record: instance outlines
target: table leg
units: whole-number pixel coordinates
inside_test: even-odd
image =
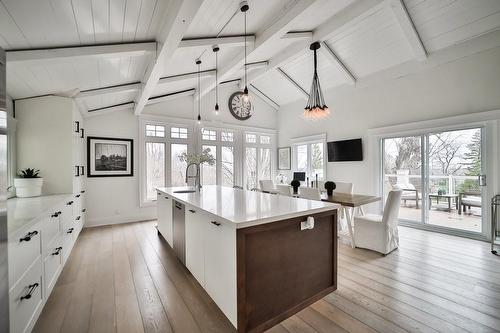
[[[456,208],[458,211],[459,207],[458,197],[456,197],[454,198],[455,202]]]
[[[351,244],[352,248],[355,248],[355,244],[354,239],[352,221],[352,216],[350,211],[348,210],[350,209],[345,209],[346,218],[348,230],[349,234],[351,238]]]

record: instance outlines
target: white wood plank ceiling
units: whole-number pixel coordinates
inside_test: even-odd
[[[221,47],[219,54],[219,73],[223,81],[242,78],[243,39],[233,36],[243,36],[243,16],[239,11],[239,0],[0,0],[0,46],[8,51],[7,82],[8,94],[15,99],[48,94],[60,94],[78,89],[82,93],[76,97],[82,110],[92,110],[135,101],[136,114],[140,113],[148,98],[196,88],[197,80],[193,75],[182,76],[196,71],[195,58],[202,57],[202,71],[215,69],[215,58],[210,46],[217,42]],[[256,63],[248,76],[251,84],[279,105],[306,98],[312,75],[312,53],[307,49],[310,42],[318,40],[322,42],[319,57],[319,76],[324,89],[354,84],[367,77],[405,63],[425,61],[435,53],[484,35],[496,33],[500,28],[500,0],[289,0],[249,0],[248,25],[248,62]],[[202,95],[213,89],[214,77],[212,72],[204,73]]]

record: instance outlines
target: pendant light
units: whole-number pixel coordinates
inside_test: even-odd
[[[217,44],[212,47],[214,54],[215,52],[215,108],[214,106],[215,115],[217,115],[219,114],[218,95],[218,51],[220,50]]]
[[[247,19],[246,12],[248,11],[249,7],[248,2],[243,0],[240,4],[240,9],[244,14],[244,73],[245,87],[243,93],[243,101],[246,103],[250,102],[249,101],[249,96],[247,82],[247,29]]]
[[[198,124],[201,124],[201,70],[200,72],[201,60],[199,59],[196,60],[196,64],[198,67],[198,116],[197,118]]]
[[[310,45],[310,50],[314,51],[314,71],[312,83],[308,101],[306,106],[304,109],[304,116],[309,119],[319,119],[327,117],[330,113],[330,109],[326,106],[320,84],[319,78],[317,72],[317,51],[320,47],[320,42],[315,42]]]

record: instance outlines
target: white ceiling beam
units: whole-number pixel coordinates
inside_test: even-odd
[[[153,104],[172,100],[188,96],[191,96],[195,94],[196,90],[194,89],[187,89],[189,90],[184,90],[182,91],[165,94],[160,96],[156,96],[149,98],[147,104]]]
[[[240,46],[244,46],[245,38],[244,34],[241,36],[224,36],[218,37],[198,38],[194,38],[184,39],[179,43],[179,48],[200,47],[210,47],[215,44],[219,46],[230,46],[235,47]],[[255,42],[255,35],[247,35],[246,37],[247,43],[251,44]]]
[[[89,110],[88,109],[87,116],[96,115],[102,115],[103,113],[107,113],[124,110],[131,109],[133,108],[135,103],[133,102],[125,102],[127,103],[123,103],[115,105]]]
[[[278,73],[279,73],[286,79],[301,93],[307,98],[309,98],[309,93],[303,88],[294,80],[282,69],[278,67],[277,69]]]
[[[111,94],[117,94],[122,93],[133,92],[137,91],[141,88],[142,84],[137,82],[138,83],[134,83],[114,86],[106,87],[99,88],[82,91],[75,96],[75,98],[80,99],[90,97],[106,95]]]
[[[263,101],[267,104],[272,108],[277,111],[279,111],[280,107],[280,105],[273,100],[256,87],[254,85],[250,84],[249,87],[249,91],[254,94]]]
[[[31,61],[60,61],[64,59],[76,59],[88,57],[97,57],[101,58],[106,57],[132,56],[137,55],[141,55],[154,52],[156,51],[156,42],[145,42],[141,43],[134,43],[116,44],[89,46],[69,47],[42,49],[11,51],[7,51],[7,63],[13,63]]]
[[[422,61],[427,59],[427,52],[411,18],[405,5],[402,0],[390,0],[390,6],[407,40],[410,45],[417,60]]]
[[[291,30],[292,24],[311,6],[315,3],[315,0],[300,0],[302,1],[297,1],[291,6],[272,24],[264,30],[257,33],[254,45],[255,46],[248,51],[248,57],[252,57],[252,54],[258,53],[262,50],[273,46],[273,44],[290,30]],[[234,73],[241,69],[244,63],[244,54],[242,51],[218,71],[220,80],[226,80],[231,77]],[[205,89],[200,92],[202,97],[214,89],[215,84],[211,83]]]
[[[313,33],[312,31],[304,31],[300,32],[289,32],[282,36],[281,39],[292,40],[311,40]]]
[[[320,50],[324,51],[321,53],[325,54],[330,61],[332,63],[344,74],[347,83],[352,85],[356,83],[356,79],[354,76],[341,60],[338,57],[335,53],[326,42],[321,42],[322,49],[321,47]]]
[[[166,15],[163,20],[164,24],[158,34],[157,39],[160,44],[155,61],[148,68],[143,80],[144,85],[136,99],[134,111],[136,115],[140,114],[156,87],[166,65],[171,59],[173,55],[180,43],[191,22],[202,5],[205,0],[171,0],[166,11]]]
[[[165,77],[160,78],[157,84],[162,84],[181,81],[192,79],[194,79],[198,77],[198,72],[192,72],[188,73],[181,74]],[[200,78],[215,76],[215,69],[210,69],[212,70],[208,70],[202,71],[200,73]]]

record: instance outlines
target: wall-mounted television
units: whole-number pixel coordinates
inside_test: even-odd
[[[360,137],[359,139],[354,139],[338,141],[329,142],[327,143],[328,155],[328,162],[356,161],[363,161],[362,140]]]

